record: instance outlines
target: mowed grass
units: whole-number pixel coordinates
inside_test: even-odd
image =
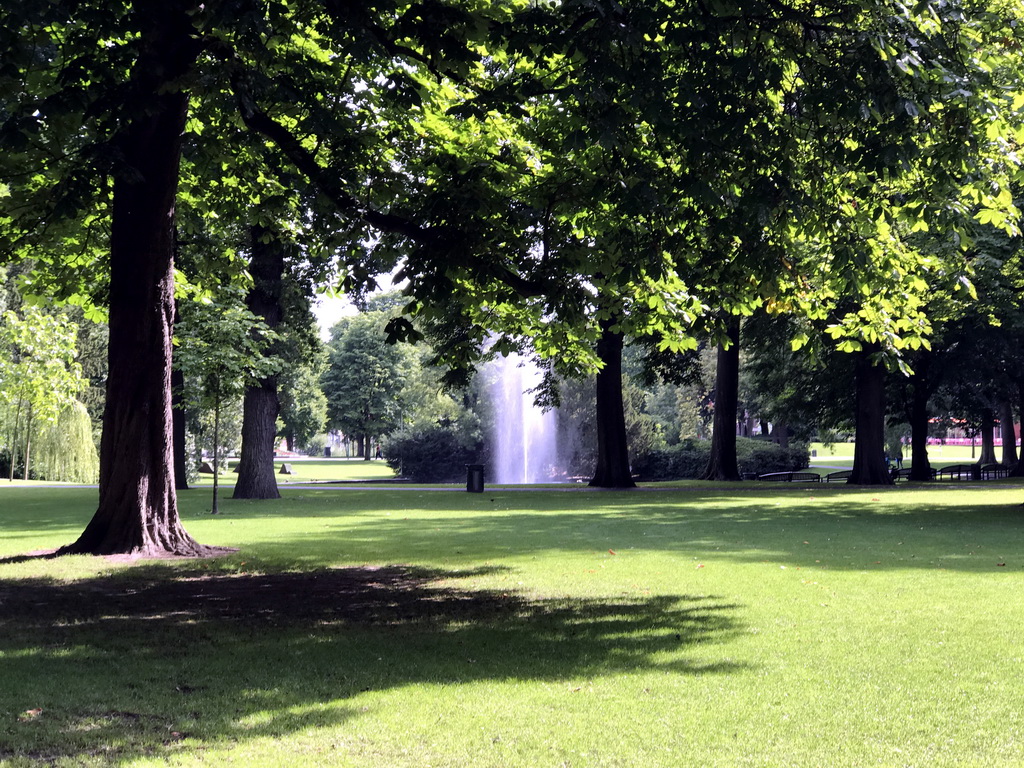
[[[394,471],[382,460],[367,461],[360,459],[334,458],[309,458],[301,457],[296,459],[286,458],[276,458],[275,463],[276,478],[279,485],[315,482],[368,482],[390,480],[395,477]],[[236,476],[233,470],[221,474],[220,483],[226,486],[233,486]],[[212,486],[212,474],[201,474],[197,484],[203,486]],[[237,459],[230,459],[227,464],[231,470],[237,465]],[[283,475],[280,471],[286,464],[292,473]]]
[[[183,492],[180,503],[188,530],[205,543],[239,547],[239,552],[216,560],[127,563],[94,558],[24,559],[16,555],[72,541],[90,517],[96,490],[0,488],[0,765],[34,765],[643,766],[1024,765],[1024,510],[1024,489],[1011,481],[877,489],[690,486],[629,492],[393,489],[286,489],[280,502],[223,502],[221,516],[206,515],[208,490]]]
[[[811,466],[847,468],[852,467],[855,445],[852,441],[832,444],[811,443],[809,447],[813,452],[811,459]],[[929,445],[928,450],[930,464],[937,467],[958,463],[971,463],[976,462],[981,453],[980,439],[979,444],[972,450],[971,446],[947,445]],[[911,452],[909,444],[903,448],[904,466],[909,467],[911,462]],[[999,459],[1002,455],[1002,447],[996,446],[996,454]]]

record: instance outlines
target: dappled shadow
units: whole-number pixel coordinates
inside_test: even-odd
[[[99,755],[108,764],[171,753],[189,736],[209,742],[276,735],[344,721],[362,713],[347,701],[360,693],[416,684],[456,684],[484,680],[563,680],[655,668],[678,675],[731,673],[742,666],[704,660],[699,649],[709,643],[725,643],[741,629],[738,606],[714,597],[688,595],[594,599],[531,599],[512,592],[473,590],[459,586],[458,581],[494,572],[490,568],[451,572],[402,567],[339,568],[287,573],[226,573],[178,563],[139,566],[111,576],[64,584],[40,579],[0,580],[0,657],[4,658],[4,685],[0,687],[0,760],[20,755],[43,761]]]

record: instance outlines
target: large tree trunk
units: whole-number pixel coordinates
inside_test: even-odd
[[[117,141],[124,166],[114,179],[111,230],[108,372],[100,456],[99,504],[96,513],[78,540],[61,551],[72,553],[200,556],[212,552],[191,538],[180,524],[174,487],[172,456],[172,416],[170,388],[173,305],[173,219],[182,139],[189,99],[172,84],[188,71],[198,50],[193,40],[188,3],[172,0],[137,0],[134,4],[143,48],[132,75],[131,92],[136,95]]]
[[[852,484],[869,485],[891,485],[893,481],[885,465],[885,367],[871,360],[872,349],[868,348],[858,353],[856,365],[856,438],[852,472],[848,482]]]
[[[909,480],[924,482],[932,480],[927,444],[929,424],[929,412],[928,408],[929,396],[928,390],[921,382],[911,384],[912,390],[909,418],[911,430],[911,463]]]
[[[280,408],[277,376],[270,376],[246,389],[243,408],[242,445],[236,486],[233,495],[234,499],[278,499],[280,495],[274,470],[274,447],[277,430],[276,422]],[[284,313],[281,305],[284,253],[279,241],[261,227],[252,227],[252,253],[249,269],[254,282],[247,298],[247,306],[252,313],[262,318],[268,328],[275,329],[280,325]]]
[[[980,429],[982,440],[982,449],[979,457],[977,461],[978,465],[996,464],[996,457],[994,441],[994,423],[995,419],[993,410],[987,407],[982,409]]]
[[[1016,432],[1014,424],[1014,407],[1008,398],[1002,402],[1001,411],[1002,459],[1002,465],[1008,467],[1015,467],[1018,463],[1018,456],[1016,444]]]
[[[589,486],[611,488],[635,488],[630,469],[622,389],[622,364],[623,334],[611,330],[613,321],[601,321],[602,333],[597,345],[597,353],[603,365],[596,378],[597,467]]]
[[[780,421],[775,423],[775,427],[772,432],[772,436],[775,442],[783,449],[788,449],[790,440],[790,435],[788,425],[785,421]]]
[[[735,317],[729,319],[727,330],[729,345],[720,344],[718,348],[715,390],[713,430],[709,463],[701,478],[705,480],[736,481],[741,479],[737,464],[736,434],[739,376],[739,349],[740,319]]]

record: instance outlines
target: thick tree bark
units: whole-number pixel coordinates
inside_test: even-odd
[[[784,449],[788,449],[790,440],[789,428],[787,422],[777,422],[773,431],[772,432],[772,436],[779,446]]]
[[[891,485],[893,481],[885,465],[885,366],[873,362],[871,358],[872,349],[868,348],[858,353],[856,365],[856,438],[852,471],[848,482],[852,484],[869,485]]]
[[[1017,465],[1018,461],[1016,442],[1016,433],[1014,423],[1014,411],[1012,403],[1008,399],[1003,401],[1001,408],[1002,457],[1001,464],[1006,467],[1013,467]]]
[[[909,416],[911,431],[911,462],[909,480],[921,482],[926,482],[932,480],[927,444],[929,425],[929,411],[928,407],[929,395],[927,388],[919,383],[913,383]]]
[[[232,498],[239,499],[275,499],[280,498],[275,472],[274,453],[276,434],[276,422],[279,406],[276,376],[264,380],[257,386],[249,386],[244,394],[243,410],[242,447],[238,469],[238,478]]]
[[[234,499],[278,499],[280,495],[274,470],[274,446],[277,433],[277,418],[280,408],[277,376],[270,376],[247,388],[244,398],[242,436],[242,444],[237,481],[233,495]],[[261,227],[252,227],[252,255],[250,261],[250,271],[254,282],[247,298],[247,305],[250,311],[261,318],[269,328],[274,329],[280,325],[284,314],[281,303],[284,266],[284,252],[279,241]]]
[[[739,377],[739,349],[740,322],[738,317],[730,318],[727,330],[729,345],[720,344],[718,348],[715,390],[713,430],[709,463],[702,476],[703,480],[736,481],[741,479],[737,463],[736,435]]]
[[[630,468],[622,389],[622,364],[623,334],[611,330],[613,321],[602,321],[602,333],[597,345],[597,353],[603,364],[596,378],[597,467],[589,486],[608,488],[635,488]]]
[[[171,344],[173,313],[173,219],[182,139],[188,108],[188,96],[171,85],[190,68],[199,48],[194,45],[188,3],[172,0],[136,0],[134,7],[140,30],[142,52],[132,75],[131,90],[137,100],[126,110],[117,145],[125,166],[114,179],[111,230],[108,373],[100,455],[99,508],[78,540],[61,551],[70,553],[201,556],[214,551],[197,543],[181,526],[177,508],[172,467]]]
[[[982,409],[980,429],[982,440],[982,450],[976,463],[981,465],[993,464],[997,462],[996,457],[994,441],[994,425],[995,419],[993,410],[987,407]]]

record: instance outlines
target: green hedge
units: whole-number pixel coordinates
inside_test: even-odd
[[[406,430],[392,435],[384,444],[382,450],[388,465],[403,477],[417,483],[437,483],[465,481],[467,477],[467,464],[482,463],[480,445],[467,446],[455,430],[447,427],[432,426],[423,428]]]
[[[677,445],[653,451],[634,462],[633,471],[641,480],[654,481],[698,478],[707,467],[710,455],[710,441],[687,440]],[[809,449],[806,443],[792,443],[785,449],[774,443],[746,438],[737,437],[737,460],[740,473],[758,475],[770,472],[787,471],[803,469],[809,465]]]

